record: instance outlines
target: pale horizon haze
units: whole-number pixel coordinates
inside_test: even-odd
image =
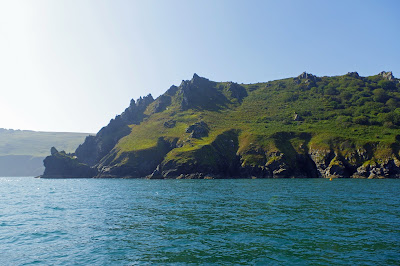
[[[215,81],[234,81],[240,83],[253,83],[297,76],[304,71],[320,76],[342,75],[355,70],[362,76],[374,75],[382,71],[392,71],[395,77],[400,77],[400,15],[400,1],[341,1],[242,1],[218,0],[188,1],[178,0],[162,1],[148,0],[144,1],[46,0],[25,1],[17,0],[0,0],[0,128],[46,131],[95,133],[128,106],[130,101],[151,93],[155,99],[172,85],[179,85],[182,80],[192,79],[193,72]]]

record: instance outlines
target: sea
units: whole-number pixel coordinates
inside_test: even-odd
[[[246,179],[224,180],[155,180],[133,179],[36,179],[32,177],[0,177],[0,265],[400,265],[400,180],[322,179]]]

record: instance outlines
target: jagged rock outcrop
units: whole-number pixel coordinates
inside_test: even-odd
[[[164,111],[171,103],[171,96],[166,95],[162,95],[156,99],[155,102],[153,113],[158,113]]]
[[[304,72],[301,74],[296,78],[294,78],[298,80],[302,80],[302,79],[314,81],[314,82],[318,80],[318,77],[314,75],[309,73]]]
[[[371,150],[375,148],[368,145],[366,147],[358,148],[352,152],[343,157],[339,153],[332,150],[326,150],[310,149],[310,156],[315,163],[319,176],[326,178],[346,178],[350,177],[355,178],[400,178],[400,161],[395,158],[393,159],[387,159],[381,162],[377,162],[373,157],[373,154],[377,151]]]
[[[296,84],[305,86],[308,89],[315,85],[316,82],[320,80],[319,79],[318,77],[314,75],[309,73],[303,72],[303,73],[298,76],[299,77],[293,78],[293,82]]]
[[[240,103],[246,96],[247,98],[248,94],[245,88],[242,86],[238,84],[233,82],[229,82],[227,86],[227,90],[229,93],[231,97],[237,99]]]
[[[129,106],[121,115],[117,115],[107,126],[102,128],[95,136],[91,135],[87,136],[83,144],[79,145],[74,154],[66,154],[58,151],[54,146],[51,150],[51,156],[46,157],[44,161],[46,169],[42,177],[70,177],[93,177],[97,175],[96,164],[98,164],[103,157],[107,155],[121,138],[129,134],[131,130],[128,125],[134,124],[138,124],[145,118],[144,111],[154,100],[150,94],[142,98],[141,96],[136,102],[132,99]]]
[[[190,136],[192,138],[199,138],[206,137],[208,134],[209,130],[208,125],[203,121],[201,121],[187,127],[185,132],[187,133],[191,133]]]
[[[371,162],[369,163],[367,162],[357,168],[356,172],[351,176],[354,178],[366,178],[370,179],[375,178],[386,178],[390,177],[395,178],[400,178],[400,162],[396,159],[391,159],[381,163],[375,162]]]
[[[383,71],[378,74],[378,75],[383,77],[385,79],[391,81],[395,81],[395,77],[393,75],[392,71],[387,72]]]
[[[174,120],[169,120],[165,122],[164,122],[163,126],[166,128],[174,128],[176,124],[176,121]]]
[[[264,177],[275,178],[290,177],[293,175],[292,170],[288,164],[286,162],[285,158],[285,154],[284,154],[280,152],[274,152],[272,153],[267,155],[268,158],[270,158],[266,164],[265,165],[266,172],[270,175]]]
[[[50,151],[51,155],[54,155],[58,153],[58,151],[55,147],[51,147]]]
[[[178,94],[181,100],[180,107],[181,111],[185,111],[189,109],[195,109],[218,110],[222,106],[227,104],[229,102],[225,95],[221,91],[216,89],[216,83],[207,79],[194,74],[192,80],[184,80],[178,88],[177,94]]]
[[[92,168],[85,164],[80,163],[75,156],[68,155],[64,152],[59,152],[52,146],[51,153],[52,155],[45,158],[44,161],[45,171],[41,177],[44,178],[87,178],[94,177],[97,173],[96,169]]]
[[[335,156],[334,152],[330,150],[320,149],[316,149],[310,148],[309,151],[309,155],[312,160],[314,163],[319,177],[325,177],[326,171],[331,161]]]
[[[358,78],[357,79],[361,77],[359,76],[358,72],[348,72],[346,75],[346,76],[354,78]]]
[[[197,98],[196,95],[201,88],[202,87],[208,87],[209,85],[209,80],[204,78],[199,77],[196,73],[193,76],[192,80],[189,81],[184,79],[178,89],[182,96],[181,108],[182,110],[186,110],[190,108],[195,106]]]
[[[349,167],[346,167],[345,163],[337,154],[330,162],[328,166],[326,168],[323,177],[330,178],[335,178],[342,177],[347,178],[351,176],[351,172],[349,169]]]
[[[153,97],[150,94],[142,98],[141,96],[136,102],[132,99],[130,104],[121,115],[116,116],[107,126],[102,128],[95,136],[88,136],[83,144],[79,145],[75,153],[79,161],[88,165],[93,166],[100,161],[103,157],[107,155],[121,138],[129,134],[132,130],[127,125],[134,124],[139,124],[145,117],[144,112],[149,105],[154,101]]]

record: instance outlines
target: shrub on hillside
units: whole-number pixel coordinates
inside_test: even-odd
[[[354,123],[362,125],[369,125],[369,121],[368,117],[364,116],[356,116],[358,117],[354,117],[353,120]]]

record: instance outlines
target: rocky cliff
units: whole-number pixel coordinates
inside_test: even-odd
[[[45,159],[45,171],[42,177],[66,177],[149,178],[279,178],[297,177],[318,178],[400,178],[400,172],[400,103],[400,83],[391,72],[382,72],[375,76],[361,78],[356,71],[343,76],[319,77],[305,72],[297,77],[263,83],[249,84],[239,84],[232,82],[214,82],[195,74],[191,80],[184,81],[178,86],[173,86],[155,100],[149,95],[136,101],[132,100],[130,106],[94,136],[88,136],[72,155],[52,149],[52,155]]]

